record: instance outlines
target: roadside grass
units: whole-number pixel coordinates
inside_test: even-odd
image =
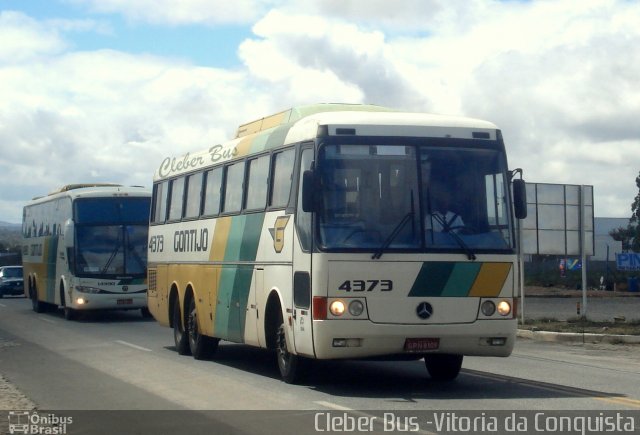
[[[536,331],[570,332],[575,333],[591,333],[613,335],[640,335],[640,319],[627,320],[625,319],[620,319],[616,321],[594,321],[578,317],[574,317],[566,320],[559,320],[555,318],[539,318],[533,319],[525,318],[524,324],[520,321],[517,328]]]

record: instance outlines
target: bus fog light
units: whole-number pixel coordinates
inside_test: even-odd
[[[503,316],[508,316],[511,312],[511,306],[509,302],[503,300],[498,303],[498,305],[497,309],[499,314]]]
[[[76,304],[79,305],[83,305],[87,303],[88,301],[86,299],[82,298],[77,298],[76,300]]]
[[[491,316],[495,313],[496,309],[496,307],[493,301],[487,300],[482,303],[481,308],[483,315],[487,316]]]
[[[488,344],[492,346],[504,346],[506,343],[507,339],[504,337],[492,337],[488,339]]]
[[[362,302],[358,300],[353,300],[349,305],[349,313],[354,316],[359,316],[363,313],[364,309],[364,306]]]
[[[362,339],[360,338],[334,338],[332,344],[333,347],[361,347]]]
[[[339,300],[336,300],[330,303],[330,311],[332,315],[337,316],[341,316],[345,311],[345,305],[343,301]]]

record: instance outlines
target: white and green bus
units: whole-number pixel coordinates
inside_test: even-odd
[[[148,251],[149,309],[160,324],[173,327],[176,350],[199,359],[212,356],[220,339],[275,350],[281,375],[286,382],[294,382],[311,359],[398,358],[424,358],[431,377],[452,380],[460,371],[463,355],[509,356],[516,338],[517,257],[514,220],[526,216],[525,184],[508,170],[501,130],[491,123],[479,120],[400,112],[375,106],[330,104],[298,107],[240,126],[236,139],[199,152],[164,159],[155,175]]]
[[[146,297],[147,287],[146,279],[148,228],[151,194],[150,190],[140,187],[128,187],[112,184],[75,184],[65,186],[46,196],[33,199],[23,208],[23,263],[25,296],[30,298],[34,312],[43,312],[48,308],[63,307],[66,320],[73,320],[81,310],[141,309],[144,316],[149,316]]]

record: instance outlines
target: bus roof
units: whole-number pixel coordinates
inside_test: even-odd
[[[203,151],[165,158],[154,175],[154,181],[190,172],[208,166],[288,144],[317,138],[320,126],[326,126],[326,133],[330,135],[339,135],[346,131],[351,135],[362,136],[393,136],[475,138],[474,133],[481,132],[486,139],[496,139],[498,128],[492,123],[471,118],[399,111],[374,105],[338,104],[318,104],[292,108],[239,126],[235,138],[227,143],[214,145]]]
[[[373,105],[327,103],[323,104],[308,105],[295,107],[263,118],[240,125],[237,130],[236,138],[243,137],[273,128],[281,125],[293,123],[305,117],[319,113],[324,113],[341,111],[374,112],[389,112],[394,110],[385,107]]]
[[[81,184],[72,184],[63,186],[51,192],[48,195],[34,198],[26,205],[33,205],[64,197],[68,197],[72,200],[82,197],[94,197],[125,196],[150,197],[151,193],[150,189],[139,186],[123,186],[118,184],[104,183],[83,183]]]

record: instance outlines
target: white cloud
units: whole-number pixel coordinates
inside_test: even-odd
[[[0,11],[0,65],[20,63],[41,55],[49,55],[61,52],[66,45],[63,39],[58,35],[56,31],[46,27],[37,21],[19,12],[11,11]]]
[[[236,0],[232,1],[224,0],[132,0],[67,0],[71,3],[88,6],[93,12],[102,13],[115,13],[120,14],[132,21],[174,25],[197,24],[250,23],[259,17],[275,1],[269,0]]]
[[[0,92],[4,97],[0,102],[0,153],[3,157],[0,167],[3,173],[3,200],[8,201],[22,200],[46,193],[54,187],[72,182],[93,181],[109,181],[150,186],[154,171],[164,157],[201,148],[226,139],[234,132],[234,126],[243,121],[237,117],[246,107],[242,104],[246,80],[243,74],[176,64],[163,59],[133,56],[111,51],[99,51],[86,53],[73,53],[40,63],[0,70]],[[230,101],[237,103],[232,107],[228,106]]]
[[[376,31],[364,31],[352,24],[330,21],[323,18],[306,15],[291,15],[274,9],[254,26],[254,33],[262,39],[246,41],[240,48],[240,56],[253,74],[273,83],[302,85],[302,89],[293,89],[299,100],[309,102],[309,97],[319,96],[321,101],[362,102],[408,108],[424,108],[427,103],[426,98],[416,95],[413,88],[401,71],[396,67],[394,57],[387,44],[383,33]]]

